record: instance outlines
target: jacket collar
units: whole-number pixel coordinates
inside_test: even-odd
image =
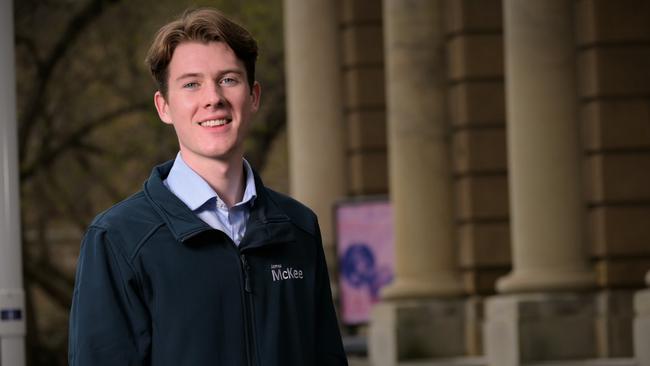
[[[164,186],[163,181],[169,173],[174,161],[169,161],[154,168],[149,178],[144,185],[144,193],[154,208],[165,222],[176,239],[181,242],[185,242],[202,232],[214,230],[194,214],[183,202]],[[257,192],[257,197],[252,206],[245,235],[240,245],[240,249],[256,247],[281,241],[285,242],[293,240],[292,224],[290,219],[271,197],[257,173],[253,170]]]

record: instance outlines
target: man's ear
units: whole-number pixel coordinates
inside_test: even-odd
[[[164,97],[160,91],[156,91],[154,95],[154,103],[160,119],[167,124],[172,124],[173,122],[169,113],[168,105]]]
[[[255,112],[259,109],[261,93],[261,86],[256,80],[253,85],[251,90],[252,104],[252,111]]]

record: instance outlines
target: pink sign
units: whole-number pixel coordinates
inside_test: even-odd
[[[368,322],[372,305],[378,301],[380,289],[390,283],[393,277],[394,258],[393,247],[393,232],[392,211],[389,201],[363,201],[361,202],[348,202],[338,205],[336,213],[337,227],[337,249],[339,261],[339,285],[341,300],[341,313],[343,323],[350,325]]]

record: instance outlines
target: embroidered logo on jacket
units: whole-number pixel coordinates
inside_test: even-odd
[[[302,269],[297,269],[292,267],[288,267],[284,268],[281,264],[275,264],[271,266],[271,271],[273,282],[294,279],[303,279],[304,277]]]

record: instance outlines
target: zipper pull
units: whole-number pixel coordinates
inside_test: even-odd
[[[240,256],[244,273],[244,284],[245,290],[246,292],[251,293],[252,291],[250,281],[250,273],[249,275],[250,266],[244,254],[241,254]]]

